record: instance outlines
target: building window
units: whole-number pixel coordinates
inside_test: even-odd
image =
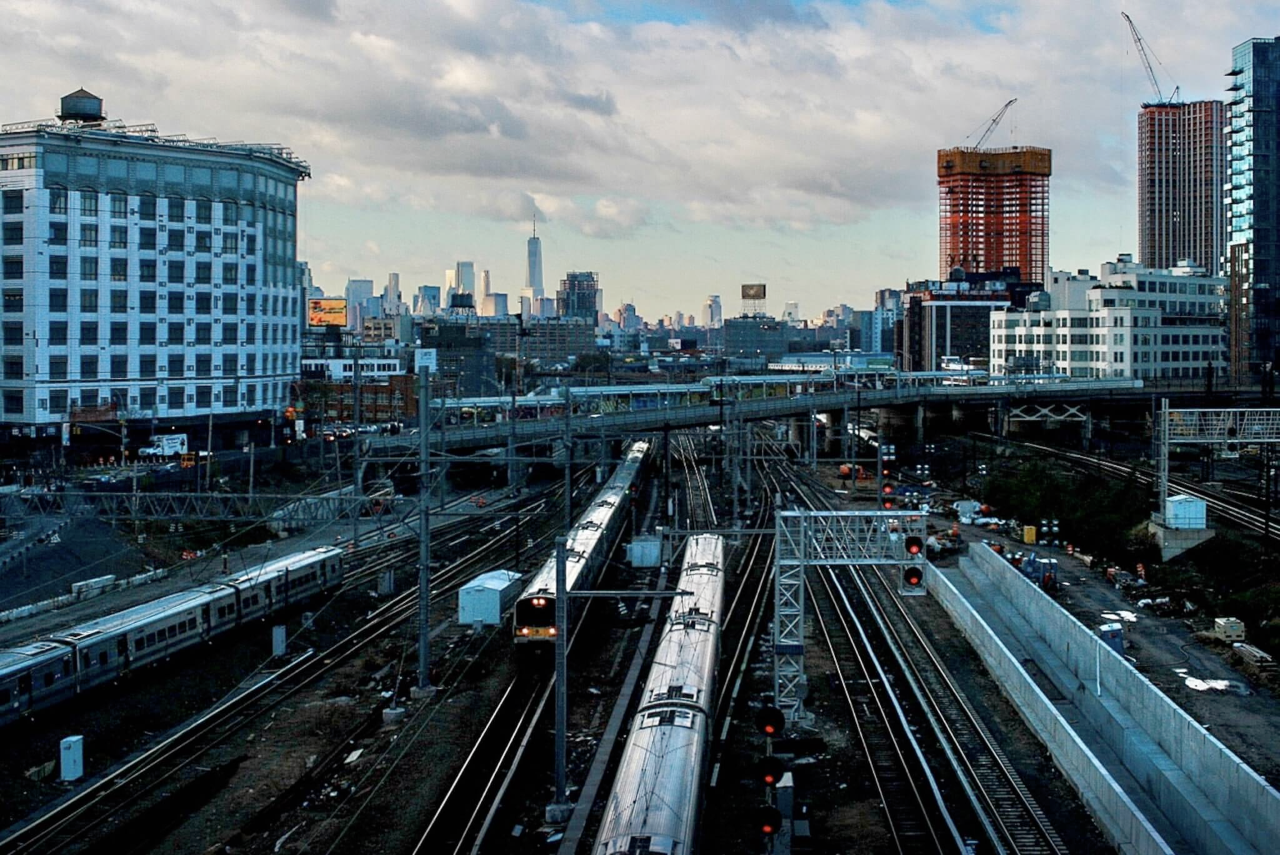
[[[115,354],[110,357],[110,377],[117,380],[128,378],[128,354]]]
[[[183,261],[179,260],[170,260],[168,263],[168,270],[167,281],[172,284],[179,284],[183,282],[185,277],[185,265]]]
[[[222,301],[222,314],[225,316],[233,316],[237,314],[239,300],[237,295],[233,294],[224,294]]]
[[[21,390],[11,391],[6,390],[3,394],[3,406],[5,415],[21,415],[24,411],[24,395]]]
[[[52,346],[66,346],[68,339],[68,324],[64,321],[50,322],[49,329],[49,344]],[[65,312],[65,291],[64,294],[64,304],[63,309]]]
[[[87,355],[82,354],[80,358],[80,380],[94,380],[98,379],[98,366],[99,360],[97,354]]]
[[[208,200],[196,200],[196,222],[200,224],[210,224],[212,221],[212,203]]]
[[[80,289],[80,309],[82,313],[97,313],[99,305],[99,292],[95,289]]]
[[[234,376],[237,372],[237,364],[238,356],[233,353],[224,353],[222,357],[222,374],[225,376]]]
[[[195,235],[195,251],[207,253],[212,251],[212,239],[210,231],[198,231]]]
[[[3,344],[6,346],[21,346],[23,343],[23,335],[24,329],[22,321],[5,321],[3,324]]]
[[[81,236],[80,241],[82,249],[87,248],[96,248],[98,245],[98,226],[95,224],[81,224]]]
[[[144,290],[139,292],[139,310],[141,314],[152,314],[156,313],[157,305],[157,293],[152,290]]]
[[[250,323],[245,325],[244,344],[251,345],[256,343],[256,324]]]
[[[206,315],[211,314],[212,296],[209,292],[197,292],[195,295],[195,313],[198,315]]]
[[[182,410],[185,406],[185,386],[170,386],[168,392],[168,410]]]
[[[169,353],[167,360],[168,375],[172,378],[180,378],[184,376],[185,372],[185,355],[180,353]]]
[[[154,409],[156,404],[156,389],[153,387],[139,389],[139,407],[145,410],[150,409]]]
[[[50,214],[57,216],[66,216],[68,207],[68,195],[65,189],[58,188],[49,190],[50,206]]]
[[[24,223],[20,222],[6,223],[3,227],[3,245],[8,246],[20,246],[24,240]]]
[[[233,254],[238,252],[238,234],[231,232],[225,232],[222,238],[222,253]]]
[[[146,221],[153,221],[156,219],[157,201],[155,197],[144,195],[139,198],[139,206],[138,211],[140,219]]]
[[[196,269],[195,280],[196,284],[211,284],[211,270],[212,266],[210,262],[196,262]]]
[[[126,219],[128,212],[128,200],[126,195],[114,193],[110,195],[110,211],[112,219]]]
[[[233,321],[222,325],[222,341],[224,345],[238,345],[238,327]]]
[[[68,379],[68,359],[66,355],[50,356],[49,367],[49,374],[50,380],[64,380]]]
[[[126,313],[128,310],[128,291],[120,289],[113,289],[110,294],[110,311],[113,313]]]
[[[154,322],[140,322],[139,327],[139,344],[142,345],[154,346],[157,341],[157,324]]]
[[[167,292],[167,312],[171,315],[180,315],[184,313],[185,309],[185,296],[183,292],[179,290],[171,290]]]
[[[209,409],[212,405],[212,386],[206,385],[198,385],[196,388],[196,407]]]
[[[223,224],[232,226],[238,222],[238,207],[236,202],[232,201],[225,201],[221,203],[222,207],[222,220]]]
[[[169,251],[175,251],[180,252],[185,249],[185,232],[179,227],[171,227],[167,233],[167,247]]]
[[[4,190],[2,193],[3,215],[17,215],[23,213],[23,190]]]
[[[246,234],[246,253],[251,256],[256,254],[256,248],[257,242],[256,233],[252,233]]]
[[[110,325],[110,336],[109,341],[111,345],[124,345],[128,344],[128,322],[112,322]]]
[[[97,217],[99,212],[99,199],[96,191],[80,191],[79,196],[81,217]]]
[[[3,280],[19,280],[23,278],[23,256],[8,256],[3,259]]]
[[[128,249],[128,230],[126,226],[111,226],[109,249]]]
[[[247,285],[256,286],[259,284],[257,273],[257,267],[254,265],[246,265],[246,271],[245,282]]]
[[[49,402],[50,412],[56,414],[65,414],[68,410],[68,390],[51,390],[49,394]]]
[[[233,384],[228,385],[224,385],[222,395],[222,402],[223,408],[232,408],[238,406],[238,387]]]
[[[67,273],[68,261],[66,256],[50,256],[50,278],[54,280],[67,280]]]
[[[246,354],[245,373],[248,376],[254,376],[256,373],[256,354],[252,353]]]
[[[157,272],[156,261],[153,259],[139,259],[139,281],[146,283],[155,283],[157,280]]]
[[[197,377],[208,377],[212,375],[212,354],[197,354],[195,368]]]
[[[66,222],[51,222],[49,226],[49,244],[52,246],[66,246],[68,242],[68,227]],[[21,222],[17,226],[21,231]]]
[[[181,220],[185,218],[185,203],[183,199],[178,197],[171,197],[167,198],[168,216],[169,220]]]
[[[22,313],[24,309],[24,293],[22,289],[14,288],[3,289],[3,313]]]
[[[99,342],[98,323],[95,321],[82,321],[80,327],[80,346],[97,346]]]
[[[50,312],[66,312],[68,303],[68,294],[67,289],[63,288],[49,290],[49,308]]]
[[[177,322],[169,322],[167,328],[167,341],[170,346],[180,345],[184,342],[185,327],[183,323],[179,321]]]
[[[79,273],[79,278],[83,281],[96,281],[98,277],[98,268],[99,260],[97,256],[81,256],[79,262],[80,266]]]
[[[212,343],[212,325],[208,323],[197,323],[195,326],[195,343],[198,345],[208,345]]]
[[[3,360],[3,376],[5,380],[20,380],[24,379],[24,358],[20,355],[13,356],[5,356]]]

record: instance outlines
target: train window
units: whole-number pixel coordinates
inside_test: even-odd
[[[99,652],[98,659],[99,665],[104,666],[108,664],[108,652],[104,650]]]
[[[146,639],[146,643],[148,647],[153,646],[156,642],[156,632],[152,632],[147,634]]]
[[[128,642],[126,637],[117,638],[117,657],[122,658],[126,656],[128,648],[127,646]]]
[[[55,681],[56,675],[52,672],[48,672],[43,675],[43,682],[45,687],[51,687]]]
[[[226,606],[218,606],[218,618],[223,620],[226,616]]]
[[[135,651],[139,652],[143,650],[145,646],[145,639],[140,636],[135,640]]]
[[[0,689],[0,705],[6,705],[10,703],[11,699],[11,690],[7,689]]]
[[[89,653],[85,652],[82,655],[82,668],[88,669],[92,664],[92,659]]]
[[[167,632],[168,638],[173,639],[177,634],[177,625],[172,625],[168,627]]]
[[[197,623],[195,618],[190,618],[187,623],[188,629],[192,631],[196,630]]]
[[[20,676],[18,680],[18,690],[19,694],[30,694],[32,687],[32,676],[28,673]]]

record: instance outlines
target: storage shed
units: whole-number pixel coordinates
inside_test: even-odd
[[[471,625],[478,623],[485,625],[499,625],[502,620],[502,613],[513,604],[521,590],[521,575],[512,571],[496,570],[480,575],[460,589],[458,596],[458,624]]]
[[[1206,517],[1206,505],[1204,500],[1192,496],[1179,494],[1167,497],[1166,502],[1164,523],[1166,527],[1173,529],[1203,529],[1207,528]]]

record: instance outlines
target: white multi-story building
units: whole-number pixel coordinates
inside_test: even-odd
[[[60,118],[0,127],[0,180],[3,270],[3,374],[0,378],[0,423],[24,436],[47,436],[57,431],[57,424],[110,407],[112,417],[169,424],[216,415],[255,414],[283,409],[300,370],[300,320],[304,315],[296,254],[296,185],[311,172],[287,147],[223,143],[160,136],[154,127],[106,120],[101,100],[82,90],[62,99]]]
[[[1075,274],[1053,271],[1050,288],[1029,298],[1027,309],[996,311],[991,314],[991,370],[993,374],[1064,374],[1072,377],[1193,378],[1225,374],[1228,342],[1223,303],[1224,277],[1209,276],[1202,268],[1188,267],[1159,270],[1134,264],[1130,255],[1121,255],[1116,262],[1103,263],[1100,278],[1081,271]]]
[[[722,305],[719,295],[709,295],[703,306],[702,315],[703,326],[708,329],[723,327],[723,322]]]

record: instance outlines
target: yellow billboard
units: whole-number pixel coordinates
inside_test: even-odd
[[[343,298],[319,298],[308,300],[308,322],[310,326],[345,326],[347,322],[347,301]]]

